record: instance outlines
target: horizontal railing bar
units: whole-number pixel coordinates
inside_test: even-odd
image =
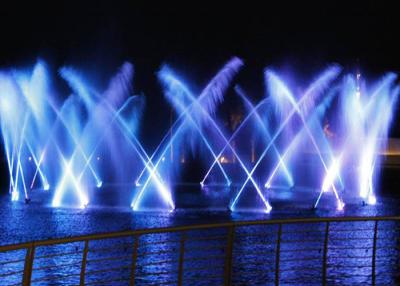
[[[0,277],[4,277],[11,276],[18,274],[21,274],[25,271],[21,270],[18,270],[20,271],[17,271],[5,273],[0,274]]]
[[[225,239],[228,237],[225,235],[223,236],[216,236],[200,237],[193,237],[187,236],[187,238],[185,240],[185,244],[188,243],[196,241],[203,241],[216,240]]]
[[[255,247],[269,247],[271,249],[275,249],[276,240],[272,242],[264,243],[253,243],[255,244],[248,243],[244,244],[239,242],[235,243],[235,246],[238,247],[242,247],[243,249],[247,249],[245,248],[249,247],[253,249]]]
[[[320,257],[303,257],[300,259],[296,258],[290,259],[286,259],[280,258],[280,262],[285,263],[283,262],[287,262],[300,261],[298,262],[308,261],[321,260],[321,262],[323,258],[322,256]]]
[[[221,265],[211,264],[204,267],[187,268],[186,266],[185,271],[186,271],[185,274],[187,274],[187,272],[194,271],[210,270],[211,269],[215,270],[216,269],[220,271],[224,269],[223,267],[225,266]],[[218,268],[219,266],[219,270]]]
[[[282,230],[282,235],[287,234],[302,234],[313,233],[317,233],[324,234],[325,230],[326,229],[316,230],[303,230],[299,229],[301,230],[289,230],[291,231],[286,230]]]
[[[160,254],[164,254],[173,253],[178,251],[178,247],[177,249],[173,249],[168,251],[164,250],[160,251],[148,252],[142,252],[137,254],[138,257],[142,257],[148,255]]]
[[[110,261],[126,259],[131,259],[131,258],[130,254],[129,256],[119,256],[109,257],[111,256],[99,258],[97,259],[93,259],[87,260],[87,263],[93,263],[105,261]]]
[[[321,271],[322,267],[322,265],[319,266],[321,267],[305,267],[301,265],[295,265],[296,267],[291,266],[291,268],[285,268],[279,270],[282,272],[299,271],[305,270],[308,271],[310,270],[315,271]]]
[[[20,282],[13,284],[8,284],[3,286],[21,286],[21,282]]]
[[[343,259],[371,259],[372,257],[372,255],[368,256],[334,256],[330,255],[329,258],[332,259],[330,258]]]
[[[291,253],[289,252],[298,252],[311,251],[315,251],[322,252],[323,250],[323,248],[321,247],[319,248],[306,248],[300,249],[302,248],[290,249],[280,249],[281,254],[283,252]]]
[[[99,248],[91,248],[89,249],[89,253],[98,253],[111,252],[115,252],[125,250],[123,251],[128,250],[132,247],[132,244],[128,244],[125,246],[120,248],[118,244],[118,246],[105,247]],[[114,251],[109,251],[112,250]]]
[[[373,232],[373,226],[370,227],[372,228],[364,228],[366,229],[362,228],[361,229],[357,228],[353,229],[355,230],[349,229],[334,229],[332,226],[332,229],[331,229],[333,233],[342,232],[364,232],[368,231]],[[381,231],[380,229],[379,231]]]
[[[382,262],[394,260],[399,261],[399,269],[400,267],[400,257],[398,256],[393,257],[391,258],[387,256],[377,255],[376,258],[378,263],[379,261]]]
[[[209,256],[203,256],[189,257],[185,257],[185,262],[187,261],[191,261],[204,260],[212,258],[225,258],[225,255],[211,255]]]
[[[35,260],[39,259],[43,259],[48,258],[64,256],[71,255],[78,255],[82,253],[82,251],[70,251],[72,252],[58,253],[48,255],[36,256],[35,255]]]
[[[168,260],[164,260],[153,262],[142,264],[138,263],[138,266],[143,267],[148,266],[159,265],[163,265],[171,263],[176,263],[180,261],[177,259],[170,259]]]
[[[266,255],[275,253],[275,249],[271,249],[271,251],[255,252],[250,252],[240,253],[241,256],[245,256],[256,255]],[[236,255],[240,254],[236,251],[232,252]]]
[[[327,263],[328,267],[333,267],[337,269],[338,268],[370,268],[373,266],[371,265],[349,265],[335,264]],[[370,261],[369,264],[371,264]]]
[[[0,262],[0,265],[13,264],[20,263],[18,262],[23,262],[26,260],[24,259],[20,259],[18,260],[12,260],[4,262]]]
[[[262,260],[264,261],[244,261],[240,263],[235,262],[233,263],[233,267],[236,268],[246,266],[269,266],[270,261]],[[268,268],[268,270],[272,271],[275,269],[273,268]]]
[[[304,243],[302,242],[309,243],[321,243],[322,245],[323,241],[323,237],[321,236],[318,240],[304,239],[299,239],[287,240],[283,240],[282,238],[281,242],[282,244],[285,243],[300,243],[298,242]]]
[[[297,280],[298,281],[291,279],[293,280],[286,279],[282,279],[281,283],[282,281],[285,284],[293,284],[298,285],[299,281]],[[309,280],[305,280],[301,282],[306,284],[303,284],[308,286],[312,285],[321,285],[321,282],[310,282]]]
[[[45,266],[40,267],[36,268],[31,269],[34,271],[38,271],[42,270],[55,268],[68,266],[79,265],[81,264],[81,261],[77,261],[79,262],[69,263],[61,264]]]
[[[187,226],[170,227],[125,231],[106,233],[92,234],[73,237],[61,238],[45,240],[40,240],[27,243],[23,243],[17,244],[0,246],[0,252],[21,249],[32,247],[42,246],[91,240],[98,240],[110,238],[131,236],[155,233],[168,233],[194,230],[209,229],[213,229],[233,227],[237,227],[255,225],[293,224],[300,223],[332,222],[346,222],[369,221],[400,221],[400,217],[396,216],[382,216],[380,217],[335,217],[313,218],[300,218],[251,221],[240,221],[212,224],[207,224]]]
[[[271,236],[271,233],[270,233],[264,232],[266,233],[249,233],[247,234],[243,233],[239,234],[235,234],[235,237],[238,238],[244,237],[248,238],[257,237],[264,237],[266,238]],[[276,236],[276,234],[272,233],[273,236]]]
[[[79,271],[78,273],[63,274],[59,274],[55,276],[47,276],[31,280],[31,283],[38,282],[56,280],[77,276],[81,276],[80,275]]]
[[[140,277],[136,277],[136,280],[140,280],[140,285],[150,285],[148,284],[154,285],[154,281],[153,280],[149,281],[147,277],[146,280]],[[172,285],[177,285],[177,282],[179,282],[175,280],[173,281],[162,281],[164,282],[157,281],[157,285],[163,285],[170,284],[168,285],[174,284]]]
[[[329,237],[329,241],[335,241],[352,240],[371,240],[374,238],[372,237],[340,237],[342,238],[334,237]]]
[[[205,279],[213,279],[217,278],[222,279],[224,278],[223,274],[221,275],[216,275],[206,276],[202,275],[201,277],[183,277],[183,280],[187,281],[194,280],[198,280],[200,278],[204,280]]]
[[[271,271],[272,274],[275,269],[273,268],[269,268],[266,266],[271,266],[267,264],[270,263],[274,262],[269,261],[255,262],[257,261],[249,261],[247,262],[237,263],[233,263],[233,269],[241,268],[245,267],[244,268],[254,269],[254,267],[257,267],[257,269],[262,268],[259,272],[261,272],[265,273],[265,271]],[[249,273],[254,273],[254,271],[250,271],[246,269],[246,274]],[[247,266],[249,267],[246,267]]]
[[[329,246],[329,250],[350,250],[348,249],[355,250],[368,250],[373,248],[372,246],[360,247],[335,247]]]
[[[351,273],[352,274],[344,273],[340,273],[342,277],[346,278],[359,277],[371,277],[371,274],[363,274],[359,273],[355,274]],[[388,284],[383,284],[386,285]]]
[[[13,244],[0,246],[0,253],[10,252],[11,251],[24,250],[30,247],[31,247],[32,243],[31,243],[27,242],[29,243],[25,243]]]
[[[166,240],[164,241],[160,241],[150,242],[152,241],[146,242],[148,241],[144,242],[140,242],[140,246],[153,245],[167,244],[180,243],[180,240]]]
[[[176,285],[177,283],[177,281],[167,281],[161,282],[157,281],[157,285]],[[153,283],[152,285],[154,285]]]
[[[190,248],[185,250],[185,252],[197,251],[199,250],[203,251],[212,250],[219,250],[221,249],[226,250],[223,248],[226,248],[226,245],[220,245],[216,246],[200,247],[196,247]]]
[[[85,285],[108,285],[104,283],[119,282],[129,281],[131,279],[127,278],[120,278],[118,279],[107,280],[95,281],[89,282],[85,282]]]
[[[236,281],[243,278],[232,277],[234,278],[232,279],[234,283],[232,283],[236,286],[248,286],[248,283],[244,282],[238,282]],[[269,281],[272,285],[274,283],[271,283],[275,280],[270,280],[262,279],[262,281],[264,284],[264,285],[268,283]]]
[[[164,271],[160,271],[158,272],[149,272],[141,273],[141,276],[139,277],[145,277],[159,275],[171,274],[175,274],[175,272]]]
[[[110,268],[106,268],[90,271],[86,271],[85,276],[86,274],[86,278],[88,275],[95,274],[109,272],[111,272],[119,270],[127,269],[131,267],[130,265],[125,265],[123,266]]]

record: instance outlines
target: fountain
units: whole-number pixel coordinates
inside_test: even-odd
[[[132,64],[124,63],[112,78],[105,90],[100,90],[73,67],[62,67],[55,78],[44,62],[40,61],[28,72],[22,69],[4,70],[0,72],[0,107],[1,131],[10,180],[9,191],[12,201],[24,200],[28,203],[35,194],[46,193],[53,207],[86,207],[104,192],[121,193],[130,200],[130,206],[135,211],[151,210],[170,211],[176,209],[175,186],[180,181],[186,158],[189,154],[197,158],[205,168],[199,187],[204,190],[218,186],[228,188],[230,201],[226,206],[232,211],[255,211],[270,212],[274,201],[279,199],[296,203],[302,196],[316,208],[323,202],[341,211],[345,204],[360,201],[373,205],[377,201],[375,187],[379,179],[380,154],[386,147],[390,125],[399,92],[395,74],[389,73],[374,84],[367,84],[360,74],[346,74],[336,65],[330,66],[315,77],[303,91],[288,83],[294,81],[271,69],[265,69],[266,95],[255,104],[240,85],[231,83],[244,64],[239,58],[234,57],[225,64],[201,91],[195,91],[168,65],[162,66],[157,75],[163,89],[164,96],[176,114],[176,119],[155,149],[151,151],[141,143],[138,133],[145,108],[145,95],[134,95],[132,85],[134,70]],[[245,115],[233,131],[228,129],[218,114],[227,91],[238,97]],[[61,93],[55,81],[62,81],[68,91]]]

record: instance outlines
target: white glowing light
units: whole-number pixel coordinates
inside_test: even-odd
[[[11,194],[13,195],[11,197],[12,201],[18,201],[19,199],[19,192],[15,190],[13,190]]]
[[[368,204],[373,205],[375,205],[377,201],[375,195],[369,195],[368,198]]]
[[[322,189],[323,192],[328,192],[333,184],[334,184],[334,180],[338,177],[340,168],[340,164],[339,160],[334,159],[332,164],[327,173],[323,182]]]
[[[344,210],[344,208],[345,204],[340,200],[338,200],[337,203],[337,210],[340,211]]]
[[[46,182],[43,187],[45,191],[48,191],[50,189],[50,185]]]

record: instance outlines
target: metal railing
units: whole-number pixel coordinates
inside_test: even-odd
[[[293,284],[297,285],[328,284],[352,285],[400,284],[400,217],[346,217],[344,218],[319,218],[247,221],[139,230],[89,235],[10,245],[0,247],[0,285],[71,285],[247,285],[266,285]]]

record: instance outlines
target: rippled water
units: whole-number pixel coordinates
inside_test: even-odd
[[[205,223],[215,223],[231,221],[302,217],[359,216],[371,216],[400,215],[400,204],[398,199],[387,199],[381,198],[375,206],[347,205],[344,211],[339,211],[329,208],[313,210],[305,207],[300,208],[294,204],[275,205],[273,211],[269,214],[254,212],[231,213],[222,209],[217,210],[203,209],[178,209],[171,213],[151,212],[132,212],[130,208],[107,207],[90,207],[86,209],[60,208],[53,208],[33,202],[27,205],[22,202],[11,203],[6,195],[0,198],[0,244],[3,245],[43,239],[81,235],[91,233],[101,233],[114,231],[161,227],[198,224]]]
[[[134,213],[128,208],[92,207],[83,210],[71,209],[55,209],[38,204],[11,203],[5,196],[1,201],[0,240],[2,245],[43,239],[113,231],[218,222],[297,217],[363,216],[400,215],[399,201],[395,199],[380,199],[376,206],[347,205],[345,211],[341,212],[331,209],[314,210],[286,204],[276,205],[272,214],[252,213],[232,213],[222,210],[190,209],[179,209],[170,213]],[[371,285],[372,273],[372,262],[373,222],[352,223],[331,223],[328,243],[326,279],[328,284],[351,285]],[[320,285],[322,281],[322,267],[325,223],[314,223],[299,225],[285,225],[282,230],[279,260],[279,280],[281,285]],[[234,234],[232,269],[232,284],[237,285],[274,285],[275,278],[278,225],[237,227]],[[183,285],[222,285],[225,269],[227,229],[214,229],[203,231],[190,231],[185,234],[185,253],[183,267]],[[182,236],[179,232],[140,236],[135,274],[135,285],[176,285],[179,266],[179,253]],[[134,237],[103,240],[90,243],[86,273],[86,282],[103,285],[127,285],[130,278]],[[82,242],[59,246],[36,248],[34,271],[32,278],[33,285],[78,285],[83,247]],[[376,284],[399,284],[400,262],[400,225],[392,222],[379,223],[376,268]],[[23,269],[24,250],[0,255],[0,261],[22,260],[17,263],[1,267],[0,274]],[[0,285],[20,283],[21,274],[2,279]],[[60,252],[69,254],[59,256]]]

